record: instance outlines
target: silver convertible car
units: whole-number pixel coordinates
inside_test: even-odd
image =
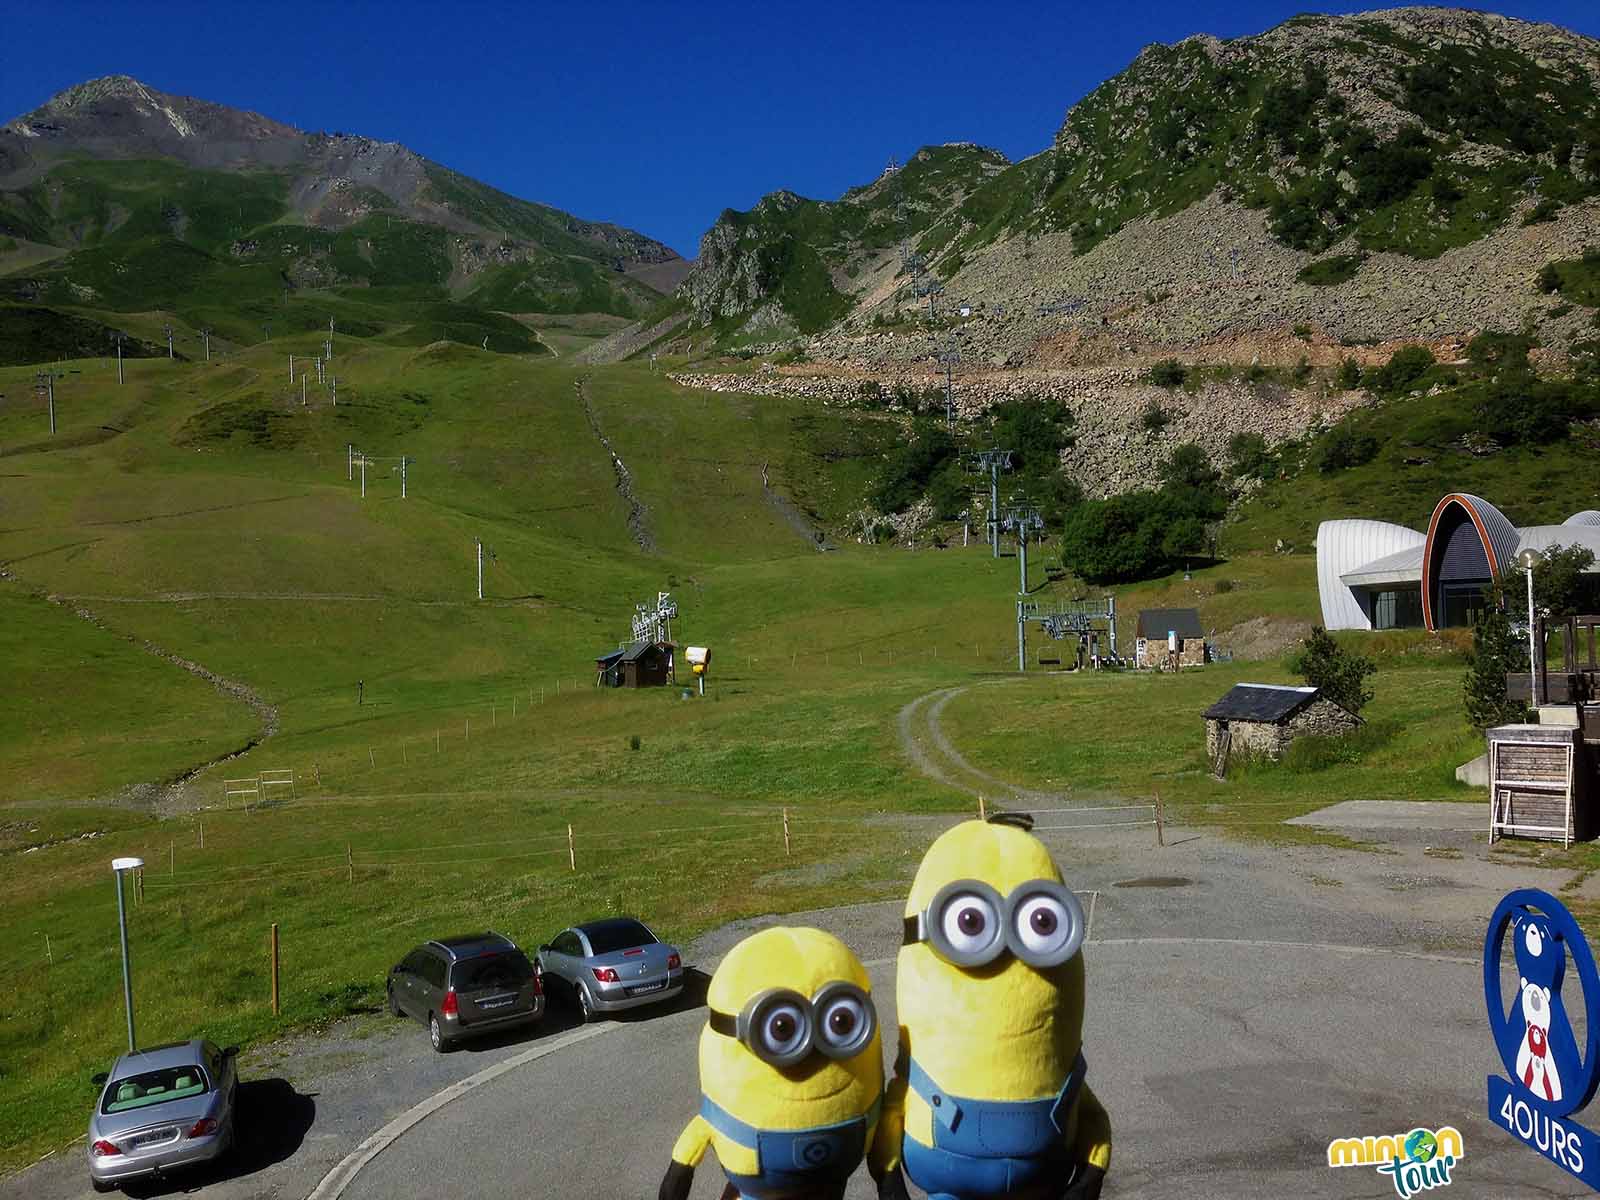
[[[237,1047],[220,1050],[210,1042],[198,1040],[153,1047],[119,1057],[107,1076],[87,1135],[87,1158],[91,1184],[96,1192],[109,1192],[124,1182],[213,1161],[233,1145],[237,1074],[235,1066]]]
[[[552,984],[573,1000],[584,1023],[601,1014],[658,1002],[677,996],[683,989],[682,957],[676,947],[660,941],[643,923],[633,918],[610,918],[573,926],[539,947],[536,968],[542,972],[547,988]]]

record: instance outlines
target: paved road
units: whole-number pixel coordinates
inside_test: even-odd
[[[1575,1182],[1491,1127],[1484,1113],[1484,1078],[1498,1066],[1485,1031],[1477,956],[1485,922],[1499,896],[1514,886],[1560,887],[1565,875],[1487,861],[1469,834],[1395,830],[1385,851],[1251,846],[1176,828],[1159,851],[1148,829],[1048,832],[1068,878],[1092,903],[1087,1036],[1090,1076],[1112,1114],[1118,1146],[1108,1197],[1380,1197],[1394,1190],[1370,1169],[1324,1167],[1329,1139],[1454,1124],[1466,1137],[1454,1195],[1506,1197],[1581,1196]],[[344,1197],[653,1196],[673,1138],[696,1106],[695,1043],[703,1014],[691,1009],[610,1024],[603,1033],[507,1071],[421,1119],[353,1177]],[[221,1200],[302,1199],[335,1164],[382,1124],[440,1088],[536,1044],[509,1044],[432,1056],[417,1028],[382,1026],[282,1046],[246,1073],[291,1079],[261,1092],[277,1122],[246,1170],[202,1189]],[[871,962],[886,1026],[893,1029],[893,964],[899,903],[892,901],[789,917],[837,931]],[[46,1200],[86,1194],[78,1161],[71,1156],[0,1183],[0,1196]],[[693,961],[709,965],[759,920],[720,929],[694,947]],[[693,1194],[708,1200],[720,1192],[720,1172],[708,1161]],[[863,1175],[849,1195],[869,1196]],[[558,1021],[541,1038],[561,1038]]]
[[[1574,1181],[1493,1129],[1484,1113],[1484,1079],[1498,1064],[1485,1032],[1477,954],[1488,913],[1505,889],[1531,881],[1525,869],[1439,857],[1441,834],[1396,843],[1392,853],[1238,846],[1178,830],[1165,852],[1144,844],[1144,831],[1106,831],[1093,844],[1076,832],[1056,847],[1074,885],[1094,894],[1087,1044],[1091,1078],[1112,1113],[1118,1143],[1112,1197],[1376,1197],[1393,1194],[1392,1184],[1367,1168],[1327,1169],[1325,1147],[1332,1138],[1455,1124],[1467,1141],[1458,1195],[1503,1197],[1584,1195]],[[487,1085],[418,1126],[367,1166],[344,1194],[352,1200],[446,1192],[456,1196],[653,1195],[673,1139],[695,1108],[695,1043],[702,1016],[691,1011],[626,1025]],[[888,902],[790,917],[837,931],[870,960],[886,1027],[893,1028],[893,961],[899,903]],[[760,922],[745,922],[707,938],[697,949],[707,962]],[[708,1200],[720,1194],[720,1173],[708,1161],[693,1194]],[[864,1174],[852,1183],[851,1200],[872,1196]],[[1537,872],[1532,881],[1553,887],[1560,881]]]

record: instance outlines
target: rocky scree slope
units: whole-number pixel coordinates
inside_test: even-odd
[[[160,92],[124,75],[77,85],[0,128],[0,236],[77,252],[119,242],[170,243],[178,253],[213,255],[221,267],[267,263],[281,271],[286,286],[426,285],[506,311],[606,311],[631,315],[659,299],[660,291],[636,276],[669,283],[683,266],[678,254],[660,243],[617,225],[584,221],[548,206],[518,199],[416,154],[402,145],[344,133],[309,133],[252,112]],[[35,289],[37,298],[102,302],[93,267],[75,274],[69,259],[40,269],[58,287]]]
[[[944,284],[946,312],[961,304],[994,323],[977,350],[994,363],[1021,366],[1049,357],[1042,344],[1068,330],[1118,328],[1132,341],[1183,347],[1299,323],[1344,340],[1466,332],[1488,325],[1556,322],[1540,332],[1558,343],[1576,337],[1590,313],[1550,316],[1561,301],[1540,297],[1531,284],[1541,264],[1600,240],[1600,43],[1555,27],[1460,9],[1405,8],[1348,16],[1300,16],[1258,36],[1226,41],[1203,35],[1148,48],[1124,71],[1071,108],[1051,148],[1016,164],[970,176],[942,211],[875,232],[884,244],[908,236]],[[751,214],[728,214],[707,237],[707,252],[680,290],[700,321],[827,333],[812,350],[900,360],[929,353],[926,331],[892,336],[917,304],[906,275],[849,274],[843,244],[789,217],[797,204],[772,196]],[[838,294],[802,321],[789,312],[796,263],[812,278],[827,273]],[[854,339],[887,326],[891,335],[864,343]]]

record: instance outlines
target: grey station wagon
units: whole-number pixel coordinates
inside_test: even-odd
[[[556,981],[576,1004],[582,1020],[588,1023],[598,1015],[671,999],[683,991],[684,981],[681,955],[676,947],[660,941],[640,920],[629,917],[597,920],[569,928],[538,949],[539,969],[547,981]]]
[[[236,1089],[235,1046],[222,1051],[210,1042],[197,1040],[153,1047],[119,1057],[107,1076],[88,1131],[86,1152],[91,1184],[96,1192],[109,1192],[121,1183],[213,1161],[233,1145]]]
[[[409,1015],[427,1024],[433,1049],[443,1052],[459,1037],[493,1031],[538,1020],[543,1016],[545,1004],[541,979],[531,963],[511,939],[492,931],[432,941],[416,948],[388,972],[387,991],[389,1010],[396,1016]]]

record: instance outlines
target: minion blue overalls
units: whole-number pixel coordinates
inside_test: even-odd
[[[934,1200],[973,1200],[977,1197],[1004,1196],[1050,1183],[1064,1186],[1073,1169],[1064,1133],[1087,1069],[1082,1052],[1057,1096],[1016,1102],[966,1098],[948,1094],[912,1058],[906,1075],[909,1086],[930,1108],[933,1115],[934,1146],[925,1146],[909,1135],[902,1138],[902,1157],[907,1175]]]
[[[745,1200],[803,1200],[836,1188],[841,1195],[845,1183],[863,1157],[869,1129],[877,1118],[882,1100],[875,1101],[865,1115],[842,1123],[799,1130],[763,1130],[745,1123],[702,1094],[700,1115],[715,1131],[756,1152],[761,1173],[753,1176],[724,1172]]]

